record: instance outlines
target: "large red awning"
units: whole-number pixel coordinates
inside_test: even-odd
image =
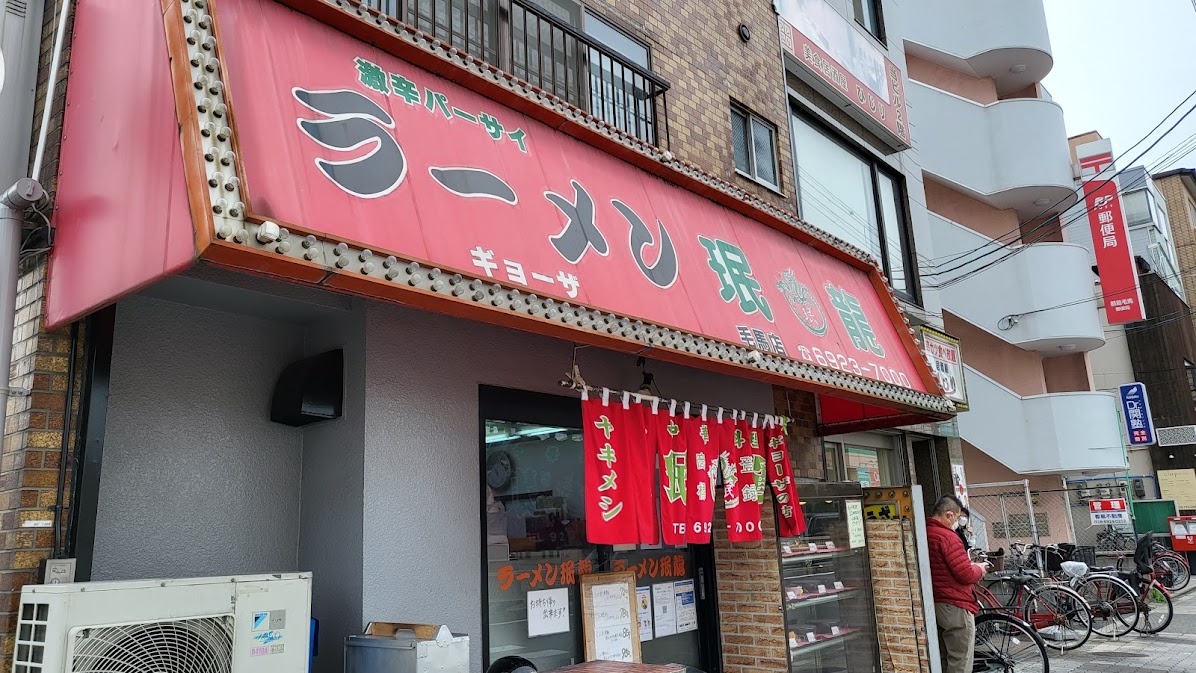
[[[165,14],[97,0],[79,7],[56,221],[61,231],[51,261],[48,318],[60,324],[200,260],[515,327],[806,389],[851,402],[823,407],[835,419],[909,421],[947,417],[951,411],[876,267],[815,231],[740,200],[708,176],[577,120],[527,101],[529,93],[490,73],[472,72],[420,45],[314,0],[218,0],[207,3],[211,16],[166,1]],[[113,166],[136,165],[135,181],[117,192],[109,179]],[[119,25],[125,38],[114,44],[108,38]],[[320,21],[287,5],[321,14]],[[182,138],[172,132],[176,115]]]

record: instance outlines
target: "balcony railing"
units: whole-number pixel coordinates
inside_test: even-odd
[[[670,83],[528,0],[350,0],[373,11],[409,25],[461,50],[486,61],[584,110],[648,144],[668,146],[667,109],[663,94],[668,90]]]

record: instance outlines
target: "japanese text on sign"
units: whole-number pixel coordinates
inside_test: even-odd
[[[537,591],[529,591],[527,595],[527,612],[528,636],[533,637],[568,632],[570,628],[569,590],[565,588]]]
[[[580,577],[594,572],[592,560],[584,559],[577,561],[565,561],[558,564],[550,563],[537,564],[534,569],[516,569],[513,564],[499,567],[496,578],[499,591],[507,591],[517,586],[533,589],[540,587],[574,586]],[[637,579],[656,578],[686,577],[687,564],[685,555],[678,554],[669,556],[645,558],[636,564],[630,564],[624,559],[614,559],[611,563],[612,570],[616,572],[629,570],[635,572]]]

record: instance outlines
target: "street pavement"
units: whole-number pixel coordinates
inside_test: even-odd
[[[1134,633],[1116,640],[1103,638],[1095,634],[1080,650],[1063,654],[1052,653],[1049,673],[1112,673],[1126,671],[1134,673],[1165,673],[1196,672],[1196,580],[1184,593],[1173,598],[1175,613],[1171,625],[1160,634],[1151,636]]]

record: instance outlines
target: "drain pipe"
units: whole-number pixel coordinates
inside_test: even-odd
[[[4,385],[0,387],[0,408],[6,412],[11,380],[8,374],[12,360],[13,333],[15,320],[20,253],[25,210],[45,199],[45,192],[39,183],[30,178],[21,178],[0,197],[0,267],[3,275],[0,279],[0,354],[0,363],[5,363]]]
[[[40,174],[42,166],[55,93],[58,80],[67,22],[72,10],[71,0],[63,0],[59,18],[53,51],[49,78],[43,108],[38,140],[31,175],[34,180],[41,180]],[[6,257],[0,257],[0,259],[9,259]]]

